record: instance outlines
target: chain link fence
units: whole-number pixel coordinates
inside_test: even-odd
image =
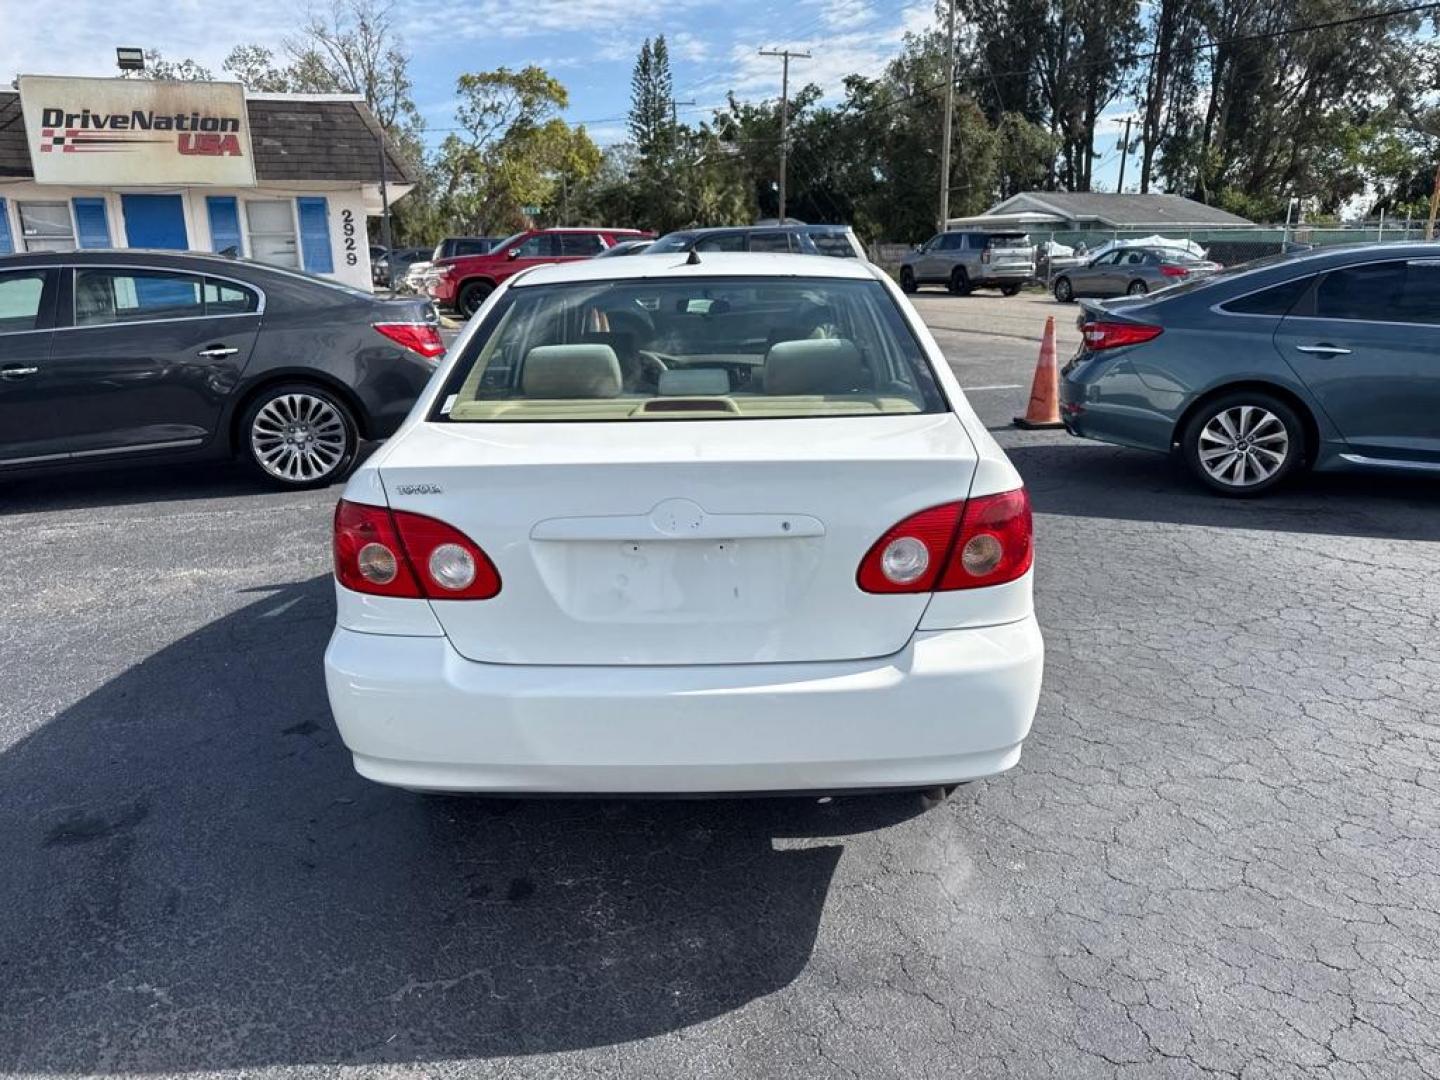
[[[1037,247],[1037,278],[1043,282],[1049,279],[1049,261],[1044,254],[1047,241],[1074,249],[1078,256],[1114,241],[1139,240],[1159,235],[1168,239],[1193,241],[1205,249],[1207,257],[1226,266],[1234,265],[1281,252],[1286,245],[1325,246],[1344,243],[1424,241],[1424,225],[1407,220],[1402,222],[1376,221],[1337,226],[1281,225],[1261,225],[1242,227],[1184,229],[1029,231],[1029,237]],[[877,243],[870,247],[871,260],[894,273],[912,246],[899,243]]]

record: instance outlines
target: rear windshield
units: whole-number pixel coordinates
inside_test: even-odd
[[[815,232],[810,234],[811,239],[820,254],[829,256],[847,258],[858,258],[861,254],[847,232]]]
[[[1027,234],[1021,233],[1014,234],[992,234],[989,238],[988,247],[995,249],[1030,248],[1031,244]]]
[[[451,375],[432,420],[456,422],[742,419],[926,413],[946,408],[929,365],[888,291],[877,281],[736,277],[669,281],[634,280],[517,287],[504,296],[477,333]]]
[[[693,233],[672,233],[656,241],[649,251],[653,254],[672,253],[687,251],[697,236]]]

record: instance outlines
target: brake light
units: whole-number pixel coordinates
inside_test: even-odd
[[[1033,526],[1031,509],[1027,491],[1023,488],[971,499],[965,504],[958,537],[939,582],[938,592],[989,586],[1013,581],[1024,575],[1033,565]]]
[[[929,508],[907,518],[886,532],[868,551],[857,572],[857,583],[863,591],[873,593],[908,593],[967,589],[1004,583],[1021,577],[1033,565],[1032,522],[1028,494],[1022,489]]]
[[[1186,267],[1168,264],[1161,264],[1160,269],[1161,275],[1167,277],[1182,278],[1188,276],[1190,271]]]
[[[1162,333],[1162,327],[1137,323],[1096,321],[1084,321],[1080,327],[1086,346],[1093,351],[1097,351],[1142,343],[1153,339]]]
[[[500,592],[501,580],[492,562],[479,546],[453,526],[426,516],[340,500],[336,510],[334,525],[335,575],[341,585],[356,592],[401,598],[456,599],[489,599]]]
[[[396,343],[428,359],[436,359],[445,353],[445,346],[437,327],[431,324],[422,322],[387,322],[372,324],[374,329]]]

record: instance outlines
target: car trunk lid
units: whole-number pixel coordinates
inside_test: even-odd
[[[976,466],[973,446],[956,416],[945,413],[885,417],[583,423],[426,423],[385,450],[379,469],[392,507],[438,518],[466,532],[493,559],[502,580],[501,594],[487,601],[432,601],[432,609],[458,652],[472,660],[498,663],[623,665],[819,661],[884,656],[904,648],[924,612],[930,594],[875,595],[859,590],[855,574],[867,550],[890,526],[920,509],[965,498]]]

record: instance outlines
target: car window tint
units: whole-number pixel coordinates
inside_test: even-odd
[[[229,314],[241,314],[253,312],[258,309],[258,295],[253,291],[234,284],[206,277],[204,284],[204,301],[206,315]]]
[[[1226,302],[1220,306],[1223,311],[1238,314],[1284,316],[1291,310],[1313,281],[1313,277],[1303,277]]]
[[[575,256],[586,257],[594,255],[605,249],[603,243],[597,234],[587,233],[565,233],[558,236],[560,250],[559,254],[563,256]]]
[[[74,290],[75,322],[77,326],[203,316],[201,279],[194,275],[161,271],[97,268],[76,268]]]
[[[0,333],[11,333],[35,329],[39,322],[40,307],[44,288],[44,271],[23,271],[14,273],[0,274]]]
[[[519,257],[524,258],[554,256],[553,243],[553,236],[548,234],[537,234],[527,238],[522,242],[510,246],[510,250],[519,249]]]
[[[758,232],[750,235],[749,240],[749,251],[754,252],[789,252],[791,248],[791,238],[788,233],[778,232]]]
[[[858,253],[846,233],[830,232],[813,232],[808,235],[821,255],[845,258],[853,258],[858,257]]]
[[[740,233],[730,233],[702,237],[694,243],[694,249],[701,252],[740,252],[745,250],[745,236]]]
[[[476,255],[486,254],[490,249],[489,242],[481,240],[460,240],[455,242],[453,254],[457,256]]]
[[[730,419],[867,415],[942,411],[946,407],[929,365],[888,291],[874,280],[727,278],[674,280],[627,280],[518,287],[505,294],[471,342],[443,394],[436,418],[463,421]]]
[[[1440,259],[1405,260],[1399,260],[1348,267],[1331,271],[1321,279],[1315,298],[1315,315],[1319,318],[1440,324]]]

